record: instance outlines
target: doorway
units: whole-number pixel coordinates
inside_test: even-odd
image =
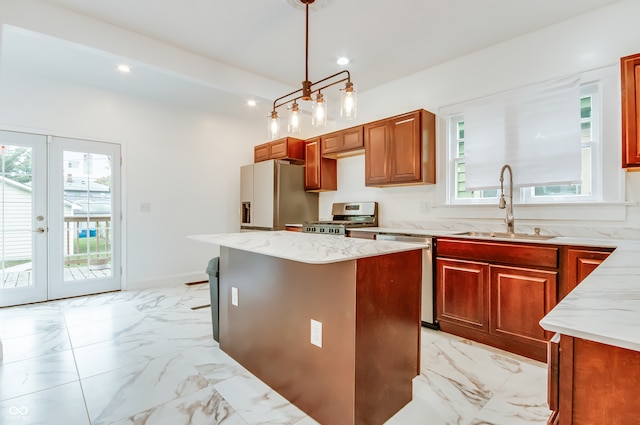
[[[0,131],[0,307],[50,300],[117,290],[121,288],[120,236],[121,232],[120,201],[120,148],[118,144],[8,131]]]

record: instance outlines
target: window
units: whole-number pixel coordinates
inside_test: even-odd
[[[514,191],[514,203],[582,202],[601,200],[599,189],[600,170],[598,165],[600,161],[600,86],[596,83],[581,86],[580,104],[575,106],[580,109],[582,135],[581,142],[582,184],[570,185],[542,186],[522,188],[518,191]],[[466,179],[465,170],[465,153],[464,114],[456,114],[450,116],[448,120],[449,158],[450,170],[448,174],[448,204],[483,203],[497,203],[498,189],[471,191],[467,191],[465,184]],[[496,182],[500,171],[496,170]]]

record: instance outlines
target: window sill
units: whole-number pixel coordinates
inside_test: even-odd
[[[592,203],[553,203],[531,204],[514,204],[514,214],[516,219],[572,221],[626,221],[626,207],[638,205],[634,202],[594,202]],[[490,204],[477,204],[435,205],[432,213],[440,218],[503,219],[506,214],[505,210],[498,209],[497,202]]]

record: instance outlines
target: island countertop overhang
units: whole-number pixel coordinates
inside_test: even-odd
[[[283,231],[266,231],[264,232],[250,232],[192,235],[188,238],[198,241],[294,261],[312,264],[326,264],[419,249],[428,248],[427,244],[390,241],[369,240],[333,235],[321,235],[306,233]]]

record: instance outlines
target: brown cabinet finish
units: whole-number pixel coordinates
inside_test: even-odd
[[[547,341],[551,336],[540,327],[539,322],[555,305],[557,296],[559,248],[555,246],[447,238],[438,238],[436,246],[437,258],[437,319],[442,330],[541,361],[546,361]]]
[[[254,162],[259,162],[269,160],[269,143],[265,143],[265,144],[258,145],[254,147]]]
[[[322,155],[331,158],[336,158],[358,154],[362,153],[364,146],[364,141],[363,126],[359,126],[347,129],[321,136],[320,137],[322,148]]]
[[[365,163],[365,186],[381,186],[435,183],[435,115],[425,110],[420,110],[364,125]]]
[[[412,399],[412,381],[420,372],[420,329],[421,251],[416,250],[327,264],[309,264],[223,247],[220,252],[220,348],[272,388],[322,424],[382,424]],[[322,348],[309,344],[310,319],[320,321],[323,327]],[[239,288],[239,305],[231,305],[231,287]]]
[[[552,415],[548,422],[564,425],[623,424],[639,424],[637,394],[638,382],[640,382],[640,352],[573,337],[562,335],[560,339],[559,362],[559,410]]]
[[[437,290],[438,298],[436,315],[439,321],[447,321],[462,326],[483,331],[488,331],[488,265],[484,263],[437,258],[436,262],[437,274]]]
[[[304,140],[288,137],[285,138],[255,146],[254,149],[254,162],[259,162],[272,159],[289,159],[298,162],[304,161]]]
[[[500,266],[490,266],[490,292],[491,308],[490,333],[523,343],[537,345],[544,349],[551,336],[549,332],[543,331],[538,322],[556,305],[557,283],[557,272]]]
[[[535,245],[505,242],[494,242],[464,239],[438,239],[438,256],[443,256],[453,258],[482,261],[514,265],[553,268],[558,268],[558,247],[551,245]]]
[[[620,59],[622,99],[622,168],[631,168],[640,167],[640,54],[628,56]]]
[[[321,147],[320,138],[316,138],[305,141],[304,146],[305,168],[305,190],[310,191],[324,191],[337,190],[337,160],[322,157],[321,152]]]
[[[569,293],[610,255],[613,249],[601,248],[592,248],[566,247],[563,251],[564,260],[563,261],[563,276],[562,283],[559,288],[558,299],[560,301]]]

